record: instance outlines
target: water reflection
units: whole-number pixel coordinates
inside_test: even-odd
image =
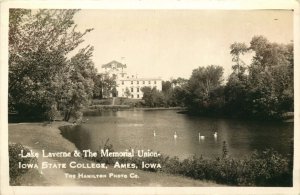
[[[254,150],[262,150],[266,148],[273,148],[283,154],[288,153],[289,147],[289,141],[293,136],[293,124],[277,123],[261,123],[255,122],[224,119],[219,119],[190,116],[176,113],[176,111],[167,110],[163,111],[130,111],[108,112],[96,117],[89,117],[89,121],[83,125],[67,131],[63,131],[63,135],[76,144],[79,149],[89,149],[97,150],[108,139],[113,145],[115,150],[122,151],[129,148],[140,149],[150,149],[173,156],[178,156],[181,158],[185,158],[194,154],[206,157],[215,157],[222,154],[222,142],[226,141],[230,155],[236,157],[240,157]]]

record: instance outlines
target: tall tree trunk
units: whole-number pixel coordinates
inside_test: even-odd
[[[64,117],[64,121],[69,121],[71,114],[72,109],[69,109],[65,112]]]

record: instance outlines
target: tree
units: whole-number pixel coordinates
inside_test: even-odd
[[[99,99],[103,98],[102,89],[102,75],[100,74],[96,74],[94,78],[93,79],[94,83],[93,96],[94,99],[98,98]]]
[[[227,113],[231,113],[231,115],[253,117],[263,119],[267,119],[280,118],[283,113],[289,111],[293,110],[293,44],[284,44],[272,43],[262,36],[254,36],[250,43],[250,47],[246,49],[246,45],[241,43],[235,43],[231,45],[231,52],[235,65],[233,65],[233,72],[230,76],[226,85],[225,90],[226,107]],[[240,64],[238,59],[240,59],[239,55],[244,54],[247,50],[255,52],[251,63],[248,67],[248,74],[245,74],[245,71],[237,71],[236,66]]]
[[[185,86],[188,82],[188,79],[184,79],[184,78],[179,77],[176,79],[172,79],[171,82],[172,86],[175,87],[181,87]]]
[[[174,93],[173,89],[173,85],[171,81],[163,81],[162,84],[162,92],[164,104],[165,107],[174,106],[176,106],[176,101],[173,91]]]
[[[293,48],[292,44],[285,44],[272,43],[262,36],[254,36],[250,43],[250,49],[255,52],[252,62],[249,68],[249,84],[250,86],[249,95],[253,105],[252,113],[258,116],[262,116],[270,118],[277,118],[281,116],[283,112],[293,110]]]
[[[100,73],[102,74],[97,74],[94,79],[94,84],[95,82],[94,88],[94,92],[93,90],[94,96],[94,98],[98,98],[101,99],[105,97],[109,97],[112,92],[112,90],[116,88],[116,78],[113,76],[110,77],[108,74],[106,74]]]
[[[127,98],[130,97],[131,93],[128,87],[126,87],[125,92],[126,93],[124,93]]]
[[[240,43],[234,42],[230,47],[231,50],[230,53],[232,56],[232,60],[234,63],[232,67],[233,72],[231,74],[228,79],[228,81],[224,90],[226,104],[225,109],[227,113],[233,116],[240,116],[246,113],[245,111],[246,107],[245,102],[247,91],[247,76],[245,73],[247,68],[245,63],[241,60],[241,55],[244,55],[247,51],[248,53],[249,49],[245,43]]]
[[[90,96],[90,91],[86,88],[90,88],[94,85],[89,75],[85,75],[90,71],[94,71],[93,64],[90,59],[92,51],[90,46],[82,50],[70,58],[72,52],[84,41],[82,37],[93,29],[88,29],[83,32],[76,31],[76,25],[74,24],[73,17],[78,10],[40,10],[33,12],[29,10],[15,9],[10,9],[9,25],[9,104],[22,115],[28,115],[49,118],[55,110],[66,111],[67,107],[71,101],[74,108],[81,108],[83,104]],[[82,89],[83,94],[74,99],[75,90]],[[79,113],[78,110],[73,113]]]
[[[185,101],[185,105],[187,105],[191,111],[196,112],[211,112],[211,108],[216,106],[213,106],[213,102],[218,101],[218,103],[222,103],[223,100],[219,102],[222,98],[219,100],[212,100],[217,96],[212,96],[212,95],[216,89],[217,91],[219,87],[220,87],[222,82],[223,68],[219,66],[212,65],[205,67],[200,67],[198,68],[193,70],[192,75],[188,81],[187,90]]]
[[[144,87],[140,90],[143,92],[143,98],[141,98],[145,101],[145,105],[151,107],[159,107],[164,106],[164,98],[162,93],[155,88],[148,87]]]
[[[200,67],[197,69],[193,70],[192,75],[189,81],[189,86],[192,91],[195,95],[200,95],[204,97],[205,98],[209,98],[210,92],[221,85],[223,72],[223,67],[211,65],[207,67]]]
[[[169,81],[162,81],[162,92],[165,93],[169,93],[172,88],[172,83]]]
[[[68,121],[71,115],[75,116],[76,119],[80,121],[82,117],[82,113],[80,111],[83,107],[89,105],[90,101],[93,96],[94,82],[93,80],[96,74],[96,70],[93,63],[91,59],[93,50],[93,47],[87,46],[86,48],[82,49],[74,56],[70,60],[69,64],[70,68],[68,72],[70,76],[68,79],[70,82],[67,81],[67,85],[65,85],[65,89],[63,89],[67,91],[65,98],[64,96],[64,101],[61,102],[64,109],[64,120]],[[64,95],[64,90],[60,92]]]
[[[232,61],[236,63],[232,68],[233,68],[235,74],[239,76],[239,75],[244,73],[245,71],[245,66],[244,68],[245,63],[241,60],[240,55],[246,54],[245,53],[249,50],[245,43],[240,43],[234,42],[230,47],[231,50],[230,53],[233,56]]]

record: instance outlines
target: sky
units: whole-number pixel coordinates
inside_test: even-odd
[[[138,77],[161,77],[165,80],[178,77],[189,78],[193,70],[200,66],[217,65],[224,67],[224,78],[225,80],[231,72],[232,60],[230,53],[230,45],[235,42],[245,42],[248,46],[253,36],[258,35],[264,35],[270,42],[285,43],[290,43],[293,39],[293,11],[289,10],[174,10],[152,10],[81,10],[76,14],[74,18],[79,30],[83,30],[89,28],[94,28],[94,30],[85,36],[85,44],[89,44],[94,46],[94,53],[93,60],[99,72],[101,72],[101,65],[105,64],[113,60],[126,63],[130,74],[138,75]],[[244,57],[244,61],[249,64],[252,53]]]

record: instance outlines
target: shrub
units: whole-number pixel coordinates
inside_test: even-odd
[[[19,168],[19,162],[22,164],[33,163],[31,164],[37,163],[37,159],[32,157],[24,158],[20,157],[19,154],[21,154],[21,149],[25,153],[29,152],[29,149],[28,149],[17,143],[18,144],[9,144],[9,167],[10,183],[11,185],[15,185],[18,184],[18,177],[19,177],[28,172],[30,170],[27,168]]]
[[[292,169],[290,168],[293,160],[285,157],[281,155],[277,152],[271,149],[260,152],[255,151],[244,159],[235,159],[229,156],[226,142],[223,141],[222,156],[214,159],[205,159],[201,156],[193,156],[182,161],[177,157],[171,157],[163,155],[156,157],[147,157],[143,158],[135,156],[131,158],[125,157],[117,157],[113,158],[107,157],[101,157],[98,151],[98,157],[93,159],[98,162],[104,162],[108,164],[113,164],[117,161],[121,163],[134,163],[138,165],[143,161],[147,163],[160,163],[162,167],[161,169],[142,169],[148,171],[155,172],[159,171],[171,174],[181,175],[195,179],[204,180],[210,180],[218,183],[237,186],[292,186]],[[109,139],[105,143],[103,148],[113,152],[113,145],[108,143]]]

